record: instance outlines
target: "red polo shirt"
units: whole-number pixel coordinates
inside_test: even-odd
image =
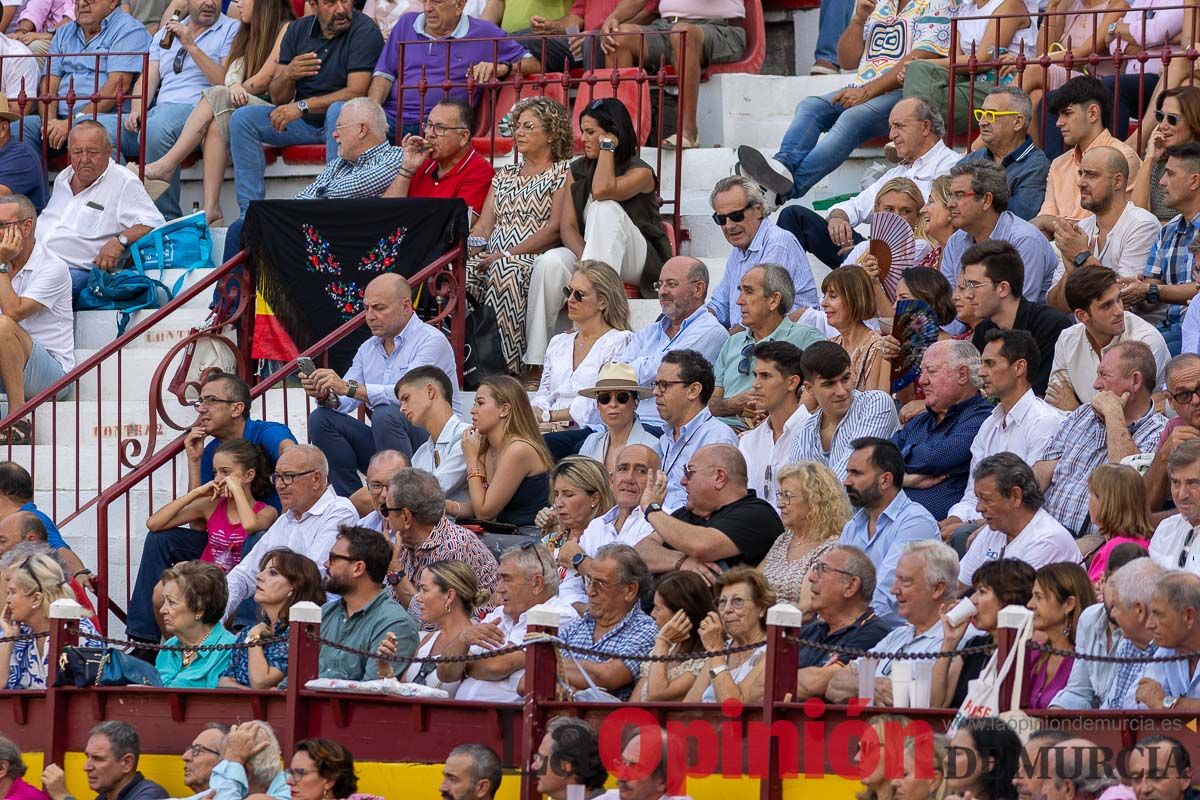
[[[412,198],[462,198],[474,214],[479,214],[489,192],[494,173],[492,165],[474,150],[468,147],[467,155],[446,175],[437,177],[438,163],[430,160],[416,173],[410,182],[408,196]]]

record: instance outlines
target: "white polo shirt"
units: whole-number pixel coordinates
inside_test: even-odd
[[[782,433],[778,440],[774,440],[769,420],[765,420],[739,438],[738,447],[747,463],[748,488],[753,489],[758,497],[770,503],[777,510],[778,480],[777,476],[779,469],[789,462],[787,458],[796,428],[812,414],[802,403],[785,422]]]
[[[1117,272],[1120,277],[1132,278],[1140,276],[1145,268],[1151,248],[1161,233],[1162,225],[1152,213],[1128,201],[1126,206],[1101,248],[1098,238],[1096,217],[1091,215],[1079,221],[1078,226],[1088,236],[1089,249],[1101,264]],[[1065,276],[1065,266],[1061,260],[1055,272],[1054,283],[1060,282]],[[1063,254],[1063,259],[1073,259],[1078,253]]]
[[[160,226],[166,223],[135,173],[115,164],[110,158],[107,168],[93,184],[76,194],[71,190],[70,181],[75,172],[72,166],[57,174],[49,201],[38,219],[36,232],[38,240],[70,267],[83,270],[91,269],[98,254],[107,241],[134,225]]]
[[[9,275],[13,290],[18,296],[32,300],[42,306],[42,310],[28,316],[19,322],[20,326],[59,363],[66,373],[76,366],[74,347],[74,317],[72,303],[72,283],[67,265],[47,250],[39,237],[27,262],[18,272]]]
[[[1157,527],[1149,543],[1149,556],[1157,565],[1167,570],[1183,569],[1200,575],[1200,530],[1196,530],[1199,526],[1194,526],[1181,514],[1176,514],[1163,520]],[[1182,567],[1179,562],[1181,554],[1186,554]]]
[[[1004,533],[985,526],[978,531],[972,544],[960,563],[959,581],[970,587],[975,571],[985,563],[1002,558],[1018,559],[1027,563],[1037,569],[1047,564],[1061,562],[1080,563],[1081,556],[1078,546],[1068,531],[1043,509],[1039,509],[1023,530],[1010,542]]]
[[[455,696],[455,700],[465,700],[495,702],[521,702],[523,698],[515,691],[525,671],[523,667],[503,679],[487,681],[468,676],[463,679]],[[514,620],[505,613],[504,607],[496,609],[482,621],[500,627],[505,635],[505,646],[522,644],[525,640],[527,627],[527,611]],[[556,595],[542,604],[558,610],[560,619],[559,630],[580,617],[572,605]],[[488,652],[483,648],[475,645],[470,648],[469,654],[476,655]]]
[[[1077,323],[1060,334],[1055,346],[1052,375],[1064,371],[1082,405],[1091,402],[1095,394],[1094,384],[1101,356],[1119,343],[1137,341],[1145,343],[1153,353],[1157,369],[1155,388],[1165,387],[1165,364],[1171,357],[1163,336],[1157,328],[1130,311],[1124,311],[1125,329],[1097,354],[1089,341],[1084,323]]]

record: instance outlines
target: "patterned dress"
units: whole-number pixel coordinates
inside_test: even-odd
[[[5,689],[45,689],[48,670],[49,639],[40,640],[43,652],[39,655],[35,638],[18,640],[14,643],[9,662],[9,676]],[[88,637],[100,634],[91,619],[84,618],[79,621],[80,637],[80,646],[90,648],[104,648],[106,644]],[[19,623],[19,634],[31,634],[32,630],[24,623]]]
[[[498,252],[512,248],[549,223],[551,216],[554,193],[565,185],[570,161],[559,161],[542,173],[531,176],[521,176],[519,164],[508,165],[498,170],[493,180],[495,224],[487,248],[488,252]],[[526,310],[530,280],[535,254],[523,254],[497,260],[484,273],[474,269],[479,259],[474,257],[468,264],[468,289],[476,300],[491,308],[497,317],[503,355],[509,370],[518,373],[526,346]]]
[[[788,559],[788,551],[795,535],[788,529],[777,538],[758,568],[779,596],[779,601],[799,604],[803,587],[808,573],[813,565],[834,546],[838,544],[838,536],[833,536],[823,541],[810,551],[797,559]]]

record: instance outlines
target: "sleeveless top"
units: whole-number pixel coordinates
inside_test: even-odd
[[[208,540],[200,560],[217,564],[227,573],[241,561],[243,545],[248,535],[242,523],[235,524],[230,521],[228,511],[230,498],[219,498],[207,523]],[[261,501],[254,501],[253,510],[255,515],[267,505]]]
[[[509,501],[497,517],[498,522],[520,526],[532,526],[537,513],[547,504],[549,493],[549,476],[547,471],[524,478]]]

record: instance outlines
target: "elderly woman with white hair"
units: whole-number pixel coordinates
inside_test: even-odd
[[[282,800],[290,800],[291,795],[286,780],[286,774],[281,766],[281,747],[273,730],[268,723],[256,720],[234,725],[223,741],[220,761],[214,769],[210,778],[210,788],[220,800],[242,799],[252,795],[265,795]]]
[[[962,498],[967,486],[971,464],[971,445],[982,424],[991,414],[993,406],[980,392],[980,354],[969,341],[943,340],[930,345],[923,356],[920,384],[924,392],[926,411],[909,421],[895,436],[894,440],[905,461],[904,489],[909,498],[923,506],[938,520],[946,519],[951,506]]]
[[[0,636],[6,638],[18,636],[29,637],[0,643],[0,683],[7,689],[30,689],[45,688],[48,665],[49,638],[45,636],[50,630],[49,606],[58,599],[74,599],[61,568],[51,555],[38,554],[11,563],[5,570],[6,584],[6,600],[0,618]],[[91,620],[83,617],[79,622],[82,645],[86,647],[104,647],[103,643],[91,638],[100,634]]]

